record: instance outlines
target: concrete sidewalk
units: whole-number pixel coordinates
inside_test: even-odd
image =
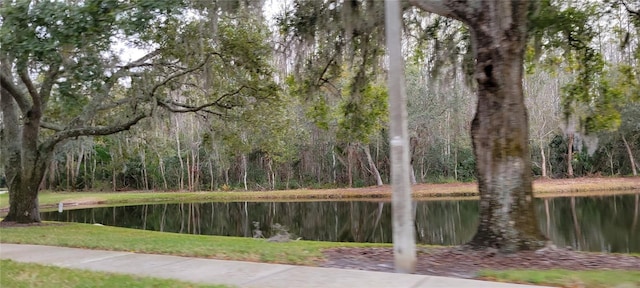
[[[538,288],[542,286],[532,286],[422,275],[402,274],[354,270],[312,267],[233,261],[207,259],[110,251],[70,248],[47,246],[0,243],[0,259],[9,259],[19,262],[30,262],[76,269],[80,269],[174,279],[195,283],[214,284],[226,284],[241,287],[342,287],[355,288],[394,287],[427,287],[431,288],[448,287]]]

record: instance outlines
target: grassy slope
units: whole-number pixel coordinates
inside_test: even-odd
[[[160,279],[147,277],[139,277],[126,275],[71,269],[34,264],[19,263],[9,260],[0,260],[0,287],[25,288],[39,288],[58,287],[62,288],[71,287],[186,287],[216,287],[221,288],[230,286],[216,285],[201,285],[171,280]]]

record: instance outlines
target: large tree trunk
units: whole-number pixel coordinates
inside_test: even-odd
[[[440,1],[422,0],[412,0],[413,4],[425,10],[460,20],[469,26],[471,32],[472,44],[476,58],[475,76],[478,86],[478,97],[476,114],[471,126],[474,153],[477,160],[477,170],[480,198],[479,206],[480,222],[475,236],[469,243],[470,247],[479,248],[493,247],[505,252],[533,249],[543,246],[545,238],[540,231],[536,220],[533,199],[530,153],[528,143],[528,119],[524,100],[522,83],[524,50],[527,38],[527,15],[530,2],[521,0],[469,1],[444,0]]]
[[[518,250],[535,249],[544,245],[544,237],[540,231],[535,216],[532,188],[531,163],[528,142],[528,120],[522,88],[524,50],[526,42],[526,27],[528,2],[519,1],[495,1],[484,3],[478,9],[476,15],[476,27],[472,27],[477,60],[475,75],[478,85],[478,101],[476,114],[471,129],[474,151],[476,157],[480,198],[480,220],[478,231],[469,244],[476,247],[493,247],[505,252],[513,252]]]
[[[3,159],[5,167],[9,192],[9,212],[3,221],[14,221],[20,223],[27,223],[40,222],[38,199],[39,185],[43,178],[52,154],[53,146],[42,148],[38,146],[38,137],[41,115],[41,111],[35,107],[25,115],[21,125],[18,124],[17,107],[12,97],[3,90],[0,94],[0,103],[2,107],[4,126],[2,130],[2,139],[3,153],[7,156]]]

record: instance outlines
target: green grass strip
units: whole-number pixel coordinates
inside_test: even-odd
[[[308,241],[272,242],[262,239],[170,233],[76,223],[66,223],[46,222],[45,225],[35,226],[1,228],[0,242],[9,243],[34,244],[134,252],[208,258],[304,265],[312,265],[323,259],[322,250],[333,247],[372,247],[391,246],[389,244],[347,243]]]
[[[640,287],[640,271],[612,270],[598,270],[582,271],[560,270],[506,270],[502,271],[488,270],[483,270],[478,275],[480,278],[493,281],[516,283],[522,283],[566,287],[604,288],[605,287],[623,287],[627,288],[636,287]]]
[[[54,287],[60,288],[73,287],[131,287],[135,288],[150,287],[231,287],[233,286],[215,285],[201,285],[173,280],[162,279],[147,277],[141,277],[118,274],[63,268],[36,264],[15,262],[10,260],[0,260],[0,287],[25,288],[37,288],[41,287],[45,288]]]

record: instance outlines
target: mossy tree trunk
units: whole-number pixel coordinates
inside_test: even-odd
[[[471,1],[444,0],[442,1],[416,0],[414,4],[422,9],[462,21],[469,26],[476,60],[474,75],[478,85],[478,101],[476,114],[471,129],[474,151],[477,161],[477,170],[480,199],[480,222],[476,233],[469,245],[475,248],[496,248],[503,252],[511,252],[538,248],[544,245],[545,238],[540,231],[535,215],[532,190],[531,162],[528,141],[528,118],[522,88],[524,50],[527,39],[527,14],[530,2],[521,0]]]
[[[3,156],[2,163],[5,167],[9,192],[9,212],[3,221],[14,221],[20,223],[26,223],[41,222],[38,208],[38,196],[39,186],[43,178],[53,151],[53,146],[39,145],[38,137],[42,115],[40,102],[37,98],[22,118],[18,116],[18,105],[8,90],[3,88],[0,94],[3,118],[5,122],[2,131],[2,140],[0,144],[3,148]],[[4,69],[1,73],[7,73]]]

